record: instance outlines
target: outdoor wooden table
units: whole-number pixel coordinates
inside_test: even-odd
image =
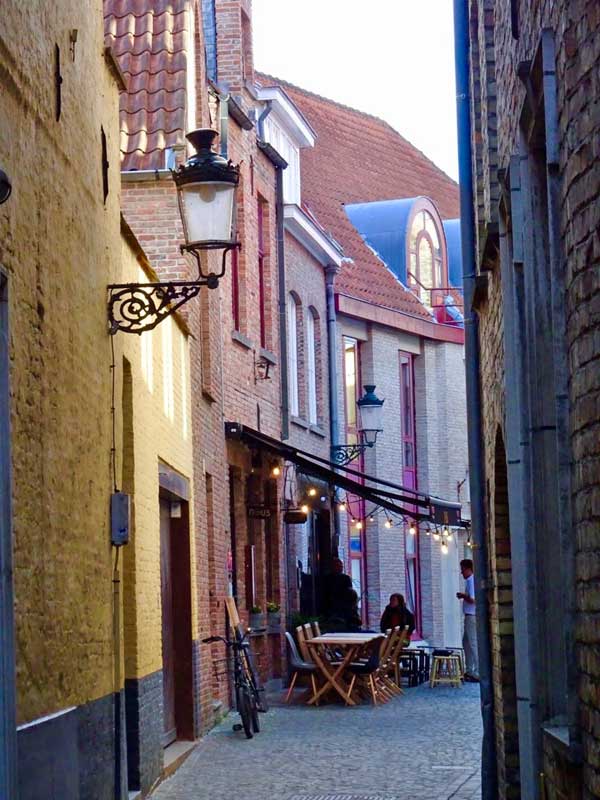
[[[350,664],[356,657],[360,649],[374,640],[383,638],[383,634],[369,633],[333,633],[314,637],[306,641],[306,645],[309,647],[312,659],[319,670],[324,680],[324,684],[315,695],[311,697],[308,704],[315,704],[320,697],[331,689],[335,690],[342,699],[349,705],[357,704],[350,695],[349,688],[344,678],[344,674]],[[343,657],[340,663],[333,664],[326,656],[327,647],[334,647],[343,653]]]

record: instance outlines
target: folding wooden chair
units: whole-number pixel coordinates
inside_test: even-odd
[[[322,635],[321,634],[320,625],[318,621],[315,620],[311,622],[314,637]]]
[[[301,625],[296,627],[296,637],[300,653],[304,662],[312,662],[308,648],[306,645],[306,639],[305,635],[304,626]]]
[[[305,636],[305,639],[308,640],[313,638],[315,634],[314,635],[313,629],[311,623],[306,623],[301,627],[303,627]]]

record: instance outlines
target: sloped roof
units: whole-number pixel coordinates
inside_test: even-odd
[[[187,0],[153,0],[152,5],[145,0],[104,0],[105,44],[111,47],[126,80],[128,89],[120,94],[120,141],[123,170],[155,169],[164,167],[163,150],[184,141],[186,99],[186,73],[190,15],[187,11]]]
[[[272,76],[257,73],[256,80],[262,85],[281,85],[315,130],[318,137],[314,148],[302,151],[301,172],[303,201],[329,233],[342,245],[345,254],[354,263],[345,263],[335,283],[338,292],[403,312],[431,319],[431,315],[417,297],[404,288],[363,240],[345,212],[344,206],[382,200],[393,200],[423,195],[432,199],[443,218],[456,218],[459,213],[458,185],[422,153],[383,120],[312,93]]]

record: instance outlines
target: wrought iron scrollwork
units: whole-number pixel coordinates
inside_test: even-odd
[[[118,284],[109,286],[109,295],[108,312],[111,335],[119,331],[130,333],[140,333],[154,329],[162,320],[199,293],[202,286],[206,285],[206,281],[185,282],[180,280],[167,283],[127,284]]]
[[[160,283],[134,283],[109,285],[108,315],[111,335],[119,331],[139,334],[153,329],[164,319],[200,292],[203,286],[213,289],[218,287],[220,278],[225,274],[226,255],[229,251],[240,247],[240,243],[206,242],[202,248],[195,246],[180,246],[181,253],[192,255],[197,261],[199,277],[197,281],[176,281]],[[220,273],[203,272],[200,251],[214,249],[223,249]]]
[[[351,462],[360,456],[366,448],[372,446],[366,443],[355,443],[357,444],[341,445],[332,446],[331,451],[331,460],[335,463],[343,466]]]

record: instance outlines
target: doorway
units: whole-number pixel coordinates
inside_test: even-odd
[[[177,739],[192,740],[194,736],[191,601],[191,579],[189,517],[188,501],[161,487],[159,499],[160,505],[160,559],[161,575],[163,718],[162,745],[166,748]]]

